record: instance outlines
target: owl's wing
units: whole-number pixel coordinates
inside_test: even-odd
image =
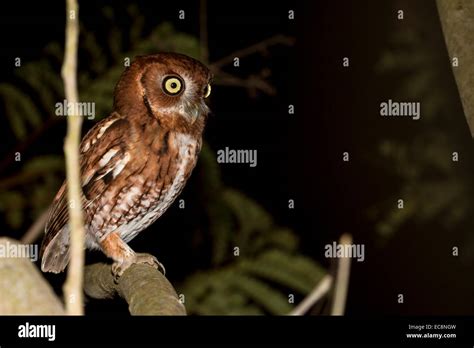
[[[81,201],[83,208],[87,207],[105,191],[112,181],[123,169],[128,160],[127,145],[123,138],[129,131],[129,122],[115,113],[101,121],[88,132],[82,141],[80,147],[80,161],[82,190]],[[69,218],[66,183],[65,181],[57,194],[51,206],[45,229],[45,236],[41,249],[41,254],[43,259],[42,266],[43,270],[62,271],[67,264],[69,237],[66,229]],[[55,260],[48,258],[48,254],[57,259]],[[47,266],[49,259],[51,266]],[[62,259],[59,255],[65,255]]]

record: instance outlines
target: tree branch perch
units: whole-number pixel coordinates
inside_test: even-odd
[[[129,310],[132,315],[186,315],[185,307],[179,300],[175,290],[162,273],[150,266],[142,264],[135,264],[125,271],[115,284],[110,265],[101,263],[87,266],[85,270],[84,289],[86,294],[91,297],[97,299],[106,299],[113,298],[116,294],[125,299],[129,306]]]

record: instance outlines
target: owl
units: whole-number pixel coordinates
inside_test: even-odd
[[[159,53],[159,54],[137,57],[123,73],[115,88],[113,110],[109,116],[96,124],[83,138],[80,145],[80,161],[82,192],[82,202],[86,235],[86,249],[100,249],[105,255],[113,260],[112,273],[118,278],[133,263],[146,263],[159,267],[157,259],[150,255],[135,253],[127,243],[161,216],[181,192],[195,167],[202,142],[202,136],[209,110],[205,102],[211,91],[211,71],[200,62],[187,56],[174,53]],[[50,209],[41,250],[41,269],[46,272],[58,273],[64,270],[69,261],[70,231],[68,221],[68,209],[66,181],[59,190]]]

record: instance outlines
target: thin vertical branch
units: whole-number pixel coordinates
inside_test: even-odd
[[[339,259],[338,267],[335,284],[334,295],[334,300],[331,312],[331,315],[343,315],[345,311],[349,280],[351,259],[350,257],[343,257]],[[347,234],[343,234],[339,240],[339,244],[343,246],[352,244],[352,239],[351,235]]]
[[[200,0],[200,43],[201,57],[201,61],[207,64],[209,61],[209,51],[208,42],[207,19],[207,0]]]
[[[64,148],[66,160],[66,165],[69,208],[70,243],[70,260],[66,282],[64,286],[64,290],[67,314],[71,315],[83,315],[83,289],[84,255],[85,233],[83,222],[81,195],[79,159],[79,148],[81,131],[82,119],[79,115],[68,115],[68,129],[65,141]],[[71,103],[78,103],[77,78],[77,55],[79,30],[78,5],[77,0],[66,0],[66,35],[64,62],[62,68],[62,77],[64,82],[66,99]]]

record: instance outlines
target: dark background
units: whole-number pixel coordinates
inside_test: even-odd
[[[472,273],[472,219],[466,218],[465,224],[445,227],[439,224],[443,211],[424,222],[413,219],[407,221],[389,238],[380,237],[367,213],[370,207],[384,205],[387,197],[395,196],[405,181],[396,174],[399,163],[380,157],[375,150],[381,140],[394,137],[407,144],[424,132],[426,124],[423,112],[424,94],[418,100],[423,104],[421,121],[382,119],[379,115],[379,102],[396,98],[395,89],[406,75],[380,76],[374,68],[388,46],[393,33],[411,26],[420,28],[422,39],[430,41],[439,60],[426,68],[439,72],[440,85],[447,100],[444,116],[436,120],[436,127],[443,130],[453,147],[452,151],[460,151],[462,160],[452,176],[472,173],[474,157],[472,142],[453,79],[434,1],[359,1],[269,2],[241,1],[233,3],[209,1],[208,8],[209,49],[211,62],[277,33],[296,37],[296,47],[272,47],[270,55],[250,57],[241,61],[240,71],[244,74],[266,66],[272,70],[270,80],[279,93],[275,97],[262,95],[252,99],[243,88],[214,88],[211,100],[212,114],[204,136],[213,150],[226,147],[258,150],[258,167],[221,165],[223,182],[246,193],[267,209],[279,224],[295,229],[301,238],[302,252],[330,268],[331,264],[324,256],[324,245],[338,239],[343,232],[352,233],[355,243],[365,243],[367,260],[361,263],[353,262],[347,309],[347,314],[472,314],[474,307]],[[18,55],[24,60],[36,60],[42,55],[42,48],[50,41],[64,42],[64,4],[60,0],[43,4],[14,2],[2,10],[0,16],[0,65],[0,80],[13,81],[12,59]],[[148,250],[153,244],[171,276],[181,280],[189,271],[202,268],[206,263],[203,249],[196,255],[184,232],[194,215],[184,215],[175,205],[153,226],[130,244],[136,250]],[[181,31],[198,35],[198,4],[193,2],[136,1],[150,27],[161,21],[170,21]],[[107,30],[107,25],[99,10],[106,5],[115,7],[120,21],[120,7],[127,2],[105,1],[91,2],[81,1],[80,19],[99,33]],[[55,124],[29,148],[24,157],[50,152],[61,153],[65,122]],[[6,156],[16,142],[6,126],[1,128],[0,158]],[[117,311],[117,303],[95,303],[90,310],[94,313]],[[59,289],[64,276],[47,276]],[[183,21],[177,20],[177,9],[185,9],[187,18]],[[287,21],[287,9],[295,9],[296,21]],[[453,245],[460,246],[460,256],[456,258],[450,254]],[[396,20],[396,11],[404,8],[406,20]],[[350,151],[350,163],[342,162],[342,151]],[[296,200],[296,210],[288,210],[287,204],[289,198]],[[295,104],[296,115],[287,115],[288,104]],[[342,68],[342,59],[350,56],[350,68]],[[2,175],[12,174],[15,170],[14,164],[3,171]],[[80,59],[81,66],[91,66],[95,61]],[[404,293],[405,304],[397,304],[397,296]],[[188,197],[192,179],[182,195]],[[85,120],[84,128],[89,129],[94,123]],[[471,207],[470,189],[466,188],[466,195]],[[18,238],[22,235],[19,231],[9,235]],[[408,71],[408,75],[416,75],[416,71]],[[125,15],[123,25],[128,26]]]
[[[299,173],[304,175],[297,182],[307,184],[302,215],[305,222],[301,227],[306,230],[305,236],[321,248],[326,243],[323,236],[336,236],[343,230],[355,235],[355,243],[365,243],[367,261],[360,263],[354,262],[348,301],[348,314],[472,314],[473,304],[470,295],[474,286],[467,275],[472,268],[471,241],[472,220],[466,226],[441,226],[442,213],[428,221],[410,221],[397,231],[388,243],[382,242],[363,212],[375,203],[380,203],[404,184],[396,174],[401,163],[389,162],[374,153],[378,140],[395,136],[408,145],[413,139],[422,139],[429,115],[423,114],[424,104],[432,90],[441,89],[447,101],[446,109],[435,122],[437,128],[456,143],[448,151],[462,151],[464,159],[452,177],[460,176],[464,170],[472,173],[473,157],[472,142],[452,74],[437,13],[435,1],[423,1],[337,1],[307,8],[303,13],[311,13],[302,26],[304,40],[300,52],[300,76],[311,76],[311,81],[304,80],[304,115],[297,127],[304,133],[299,147],[307,150],[301,160],[306,159]],[[421,40],[429,42],[437,63],[419,68],[413,63],[406,72],[379,77],[374,68],[380,56],[389,44],[390,36],[408,27],[419,28]],[[437,85],[430,86],[427,94],[414,100],[421,102],[422,117],[420,121],[384,119],[378,116],[380,102],[389,99],[397,99],[394,90],[400,87],[403,77],[415,75],[428,70],[436,71],[440,77]],[[341,57],[351,57],[351,69],[342,69]],[[350,151],[352,164],[341,162],[342,151]],[[451,249],[455,244],[463,250],[458,258],[451,257]],[[396,15],[399,9],[404,9],[405,19],[398,22]],[[397,304],[396,296],[404,293],[405,304]],[[437,173],[428,169],[424,176],[427,180]],[[431,191],[441,190],[433,184]],[[421,45],[416,50],[422,51],[426,48]],[[412,148],[413,156],[418,153]]]

